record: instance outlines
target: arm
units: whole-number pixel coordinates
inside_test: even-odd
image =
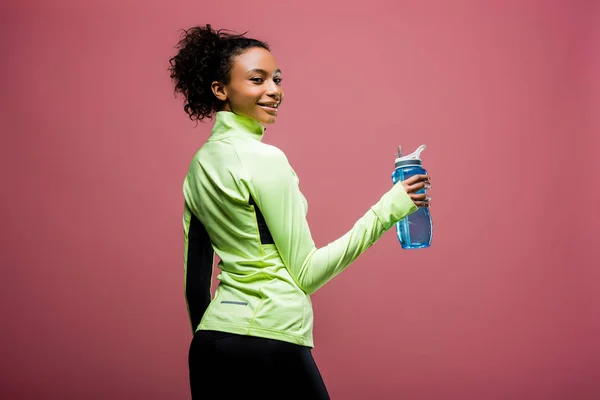
[[[362,216],[346,234],[324,247],[317,249],[312,238],[305,214],[297,179],[284,154],[274,150],[271,154],[256,161],[253,168],[251,193],[263,215],[282,259],[292,277],[303,291],[310,295],[342,271],[360,255],[370,247],[395,223],[418,209],[401,184],[394,185],[387,193]]]

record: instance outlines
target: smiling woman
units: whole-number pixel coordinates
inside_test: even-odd
[[[283,92],[281,86],[281,73],[272,54],[263,48],[257,47],[249,49],[236,57],[230,75],[230,79],[228,84],[216,81],[212,83],[211,87],[215,97],[223,103],[222,110],[242,114],[265,124],[275,123],[278,108],[283,98]]]
[[[178,43],[179,53],[170,60],[171,78],[176,82],[175,91],[184,94],[187,101],[184,108],[192,120],[201,120],[212,117],[216,111],[226,111],[245,116],[266,124],[275,122],[277,110],[283,98],[281,72],[274,57],[271,53],[268,45],[264,42],[222,30],[214,30],[208,25],[204,27],[194,27],[185,32],[185,37]]]
[[[312,345],[313,313],[310,295],[342,271],[371,246],[395,223],[417,209],[415,203],[427,205],[423,194],[416,193],[429,183],[429,177],[420,175],[394,186],[360,218],[348,233],[323,248],[316,249],[306,220],[307,202],[299,189],[298,178],[282,151],[262,142],[265,126],[276,121],[278,109],[283,99],[281,72],[267,44],[244,36],[216,31],[208,25],[189,29],[178,45],[178,53],[170,61],[170,72],[177,92],[185,96],[184,109],[191,119],[202,120],[216,116],[210,138],[194,155],[183,185],[185,203],[183,219],[185,244],[184,263],[186,301],[194,335],[189,352],[190,381],[193,398],[248,399],[329,399],[328,393],[311,354]],[[210,287],[214,253],[220,256],[219,285],[212,300]]]

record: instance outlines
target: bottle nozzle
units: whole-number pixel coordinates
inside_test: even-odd
[[[413,153],[403,156],[401,146],[398,146],[398,157],[396,161],[413,160],[420,160],[420,156],[422,151],[427,147],[424,143],[423,145],[419,146]]]
[[[422,151],[426,148],[426,145],[424,144],[420,146],[415,152],[416,158],[419,159],[420,159],[420,155]]]

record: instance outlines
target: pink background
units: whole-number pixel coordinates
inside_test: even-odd
[[[52,1],[4,1],[0,13],[0,148],[1,152],[0,399],[188,399],[187,352],[191,334],[183,293],[182,181],[192,155],[207,137],[211,123],[196,127],[183,112],[181,99],[174,99],[167,69],[180,29],[207,22],[269,41],[283,71],[286,99],[277,124],[269,128],[264,141],[283,148],[297,172],[310,205],[309,222],[319,247],[341,236],[390,185],[396,145],[409,151],[426,142],[423,158],[433,180],[434,245],[428,250],[402,251],[392,230],[349,269],[314,295],[316,359],[333,399],[600,399],[600,306],[599,201],[600,7],[592,1],[378,1],[358,2],[326,1],[278,2],[238,1]]]

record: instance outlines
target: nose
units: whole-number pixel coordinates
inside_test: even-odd
[[[282,92],[282,90],[281,86],[275,83],[274,79],[270,79],[269,82],[267,89],[267,94],[271,97],[280,97]]]

